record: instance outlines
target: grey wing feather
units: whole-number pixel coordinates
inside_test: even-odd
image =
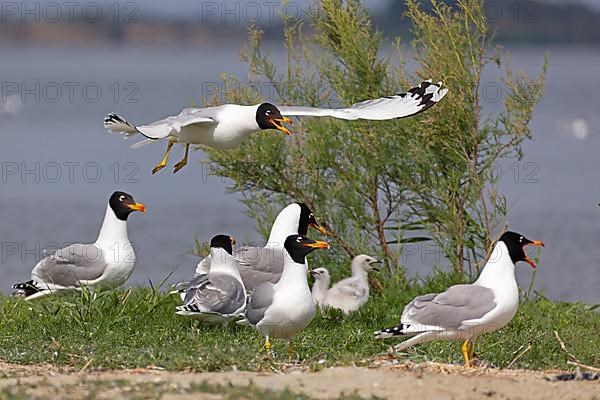
[[[195,124],[215,124],[219,122],[204,109],[186,109],[176,116],[170,116],[161,120],[151,123],[147,125],[137,126],[137,130],[149,139],[162,139],[167,137],[174,132],[180,132],[183,127]]]
[[[74,287],[79,285],[81,281],[95,280],[102,276],[107,266],[103,252],[98,246],[91,244],[74,244],[65,248],[58,250],[53,254],[41,260],[32,271],[32,279],[39,282],[59,285],[67,287]]]
[[[283,116],[327,116],[347,120],[355,120],[359,119],[372,120],[385,120],[408,117],[419,113],[426,110],[434,105],[442,99],[447,93],[448,89],[442,88],[442,82],[435,84],[429,80],[421,83],[419,86],[412,88],[406,92],[377,99],[367,100],[357,103],[347,108],[331,109],[310,107],[288,106],[281,106],[279,108]]]
[[[170,116],[166,118],[144,125],[137,126],[129,122],[119,115],[112,113],[105,118],[104,125],[109,131],[120,133],[127,137],[134,135],[138,133],[153,141],[166,138],[174,132],[180,132],[183,127],[195,124],[214,124],[218,123],[215,116],[215,108],[186,108],[179,114],[175,116]],[[138,147],[150,142],[143,141],[133,146]]]
[[[196,305],[200,311],[209,312],[213,312],[221,314],[231,314],[237,312],[244,306],[246,299],[246,294],[244,289],[238,280],[231,276],[227,275],[202,275],[194,279],[196,287],[188,289],[186,296],[185,306]]]
[[[253,325],[256,325],[259,321],[263,319],[265,312],[272,303],[274,295],[274,285],[271,283],[263,283],[255,288],[250,295],[246,309],[245,316],[248,321]]]
[[[276,248],[252,247],[243,247],[234,253],[234,257],[238,263],[241,277],[247,290],[250,290],[265,282],[275,283],[278,282],[283,270],[284,259],[283,250]]]
[[[193,301],[196,294],[196,290],[205,285],[209,283],[208,276],[209,275],[203,274],[195,276],[191,281],[185,283],[181,283],[182,288],[180,290],[184,295],[183,299],[184,305],[188,305]]]
[[[482,318],[486,314],[496,307],[495,299],[492,290],[481,286],[473,285],[456,285],[451,287],[445,292],[438,294],[429,294],[417,297],[405,307],[401,319],[402,324],[414,325],[435,326],[444,329],[456,329],[462,326],[465,321]]]

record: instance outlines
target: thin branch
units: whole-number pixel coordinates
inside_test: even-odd
[[[600,368],[593,367],[579,362],[571,361],[567,361],[567,364],[570,365],[576,366],[582,368],[598,373],[600,373]]]

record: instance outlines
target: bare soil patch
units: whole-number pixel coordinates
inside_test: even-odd
[[[375,397],[394,399],[510,399],[545,400],[549,399],[574,400],[600,400],[600,381],[588,381],[553,382],[546,379],[555,375],[558,371],[541,372],[516,370],[499,370],[486,368],[466,369],[460,366],[433,363],[415,364],[396,364],[382,359],[375,368],[353,367],[341,367],[329,368],[316,372],[310,372],[301,366],[289,366],[284,373],[268,373],[235,371],[212,373],[177,373],[162,371],[153,368],[116,371],[86,371],[82,372],[45,365],[26,366],[0,363],[3,378],[0,381],[0,398],[15,391],[30,398],[117,398],[126,397],[151,398],[162,394],[164,399],[215,399],[224,398],[225,394],[203,392],[199,387],[203,384],[243,387],[250,385],[270,391],[278,392],[286,389],[318,399],[336,398],[342,395],[356,394],[363,398]]]

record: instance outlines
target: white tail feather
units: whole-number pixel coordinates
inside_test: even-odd
[[[150,139],[146,139],[132,145],[131,148],[133,149],[137,149],[153,143],[156,143],[160,140]]]

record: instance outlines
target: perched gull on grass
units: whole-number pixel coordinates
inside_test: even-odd
[[[133,271],[136,259],[134,247],[129,241],[127,229],[127,221],[130,214],[135,211],[145,212],[145,206],[135,202],[132,196],[123,192],[115,192],[109,200],[103,224],[96,242],[92,244],[73,244],[43,258],[32,270],[30,281],[13,285],[16,290],[15,295],[24,297],[29,300],[62,290],[72,290],[79,289],[83,286],[96,289],[113,289],[125,283]]]
[[[291,235],[286,239],[285,244],[286,255],[281,279],[275,284],[269,282],[259,285],[251,292],[245,313],[245,320],[240,322],[252,325],[255,329],[265,337],[265,347],[268,354],[271,349],[270,338],[284,338],[289,340],[288,354],[290,359],[294,351],[293,342],[294,337],[309,325],[315,315],[316,309],[307,280],[306,255],[317,249],[329,249],[327,242],[315,241],[300,235]]]
[[[464,340],[462,351],[467,369],[471,367],[476,340],[480,335],[498,330],[508,324],[516,313],[519,300],[518,286],[515,277],[515,264],[520,261],[526,261],[535,269],[535,264],[525,253],[524,246],[544,246],[543,242],[530,240],[515,232],[506,232],[501,237],[477,280],[472,284],[454,285],[444,292],[418,296],[404,308],[400,325],[375,332],[376,338],[386,338],[398,336],[414,336],[396,346],[395,350],[400,351],[416,344],[439,340]]]
[[[240,319],[246,305],[246,290],[240,276],[237,261],[232,257],[234,239],[225,235],[217,235],[211,239],[211,264],[209,273],[199,275],[191,281],[189,287],[181,292],[184,303],[182,306],[177,307],[177,314],[201,320],[206,322],[226,324],[235,319]]]
[[[190,145],[203,145],[222,150],[236,148],[248,135],[261,130],[276,129],[288,135],[292,133],[283,124],[292,122],[289,117],[297,116],[330,117],[347,120],[387,120],[412,116],[428,109],[441,100],[449,90],[442,87],[442,82],[436,84],[428,80],[411,89],[407,92],[372,100],[367,100],[353,105],[347,108],[333,109],[296,106],[285,106],[277,107],[269,103],[248,106],[229,104],[205,108],[186,108],[179,115],[169,117],[144,125],[136,126],[117,114],[111,113],[104,119],[104,125],[110,132],[119,133],[127,137],[139,134],[147,138],[132,147],[163,140],[168,140],[166,153],[162,161],[153,170],[153,174],[159,171],[167,165],[169,154],[175,142],[185,144],[185,157],[174,168],[174,174],[187,165]]]
[[[284,263],[284,250],[283,245],[287,237],[294,234],[306,236],[309,227],[313,227],[325,235],[327,231],[317,223],[313,213],[305,203],[292,203],[284,208],[277,216],[273,224],[267,244],[263,247],[242,247],[233,254],[239,265],[240,274],[247,290],[251,290],[255,287],[265,282],[276,283],[281,275]],[[200,261],[196,270],[196,274],[205,274],[209,272],[211,260],[209,256]]]
[[[369,293],[368,272],[374,269],[372,264],[379,263],[375,258],[367,255],[359,255],[352,260],[352,276],[338,282],[329,289],[330,277],[329,271],[325,268],[318,268],[311,271],[315,279],[312,289],[313,297],[321,309],[325,309],[332,308],[341,310],[345,314],[349,314],[359,309],[368,301]]]

